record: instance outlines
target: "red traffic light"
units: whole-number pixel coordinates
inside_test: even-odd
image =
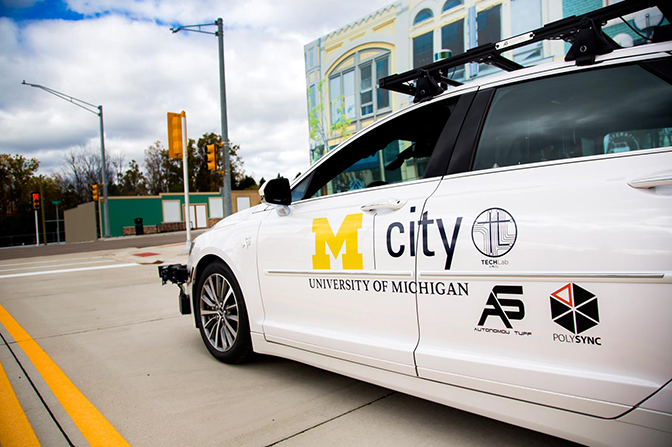
[[[32,194],[31,192],[32,205],[34,210],[39,210],[41,206],[40,194],[37,192],[33,192]]]

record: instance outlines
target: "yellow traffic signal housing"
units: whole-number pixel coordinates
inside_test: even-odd
[[[92,187],[92,195],[93,201],[97,201],[96,202],[99,200],[98,185],[99,184],[93,184]]]
[[[34,210],[40,210],[41,206],[41,202],[40,193],[36,192],[32,192],[34,193],[31,193],[32,205]]]
[[[167,113],[168,127],[168,143],[169,157],[175,159],[183,159],[183,147],[182,124],[181,120],[182,116],[186,116],[184,111],[180,113]]]
[[[207,167],[209,171],[216,171],[217,169],[217,148],[216,144],[211,144],[206,146],[207,152]]]

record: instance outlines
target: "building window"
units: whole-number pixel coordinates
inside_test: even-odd
[[[378,87],[378,81],[382,78],[389,75],[389,52],[376,49],[369,49],[361,51],[350,57],[335,70],[345,65],[345,69],[329,76],[329,90],[331,125],[336,124],[343,118],[354,120],[375,115],[379,111],[386,112],[390,106],[389,91]]]
[[[457,6],[463,5],[464,4],[463,0],[449,0],[447,1],[446,1],[442,8],[442,13],[447,11]]]
[[[541,0],[512,0],[511,5],[511,15],[517,19],[512,22],[512,32],[514,36],[522,34],[541,27],[542,25]],[[513,60],[527,66],[532,62],[542,58],[542,41],[529,45],[513,50]]]
[[[433,12],[429,9],[423,9],[416,15],[413,24],[415,25],[433,18]]]
[[[501,39],[501,4],[481,12],[480,11],[477,15],[478,46],[489,43],[495,43]]]
[[[309,109],[315,108],[317,104],[316,89],[316,85],[314,84],[309,87],[308,95]]]
[[[451,50],[453,56],[454,56],[464,53],[464,20],[459,20],[449,24],[441,28],[441,48]],[[458,80],[464,79],[464,65],[456,67],[454,72],[451,71],[448,75],[451,79]]]
[[[349,70],[330,78],[329,82],[330,98],[331,123],[335,124],[345,117],[347,119],[354,119],[356,114],[355,107],[355,74],[354,70]]]
[[[309,49],[306,53],[306,62],[307,70],[309,70],[314,67],[315,67],[317,62],[316,59],[316,47],[314,47]]]
[[[413,66],[414,68],[423,66],[431,63],[433,59],[433,31],[414,38],[413,39]]]
[[[365,116],[373,113],[373,99],[372,76],[372,64],[368,62],[368,64],[360,66],[360,94],[361,116]]]
[[[377,109],[384,109],[389,107],[389,90],[379,88],[378,86],[380,79],[389,75],[389,56],[385,56],[376,60],[376,89]]]

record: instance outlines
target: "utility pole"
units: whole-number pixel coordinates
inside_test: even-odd
[[[224,34],[222,18],[218,18],[215,23],[181,26],[169,29],[174,33],[181,31],[189,31],[218,36],[219,62],[220,84],[221,132],[223,147],[222,152],[222,158],[224,161],[224,166],[222,195],[224,218],[232,214],[231,185],[231,175],[229,149],[230,143],[228,136],[226,95],[225,80],[224,48],[223,37]],[[203,31],[201,28],[208,26],[217,26],[217,32]]]

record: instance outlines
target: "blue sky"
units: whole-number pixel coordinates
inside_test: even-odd
[[[12,19],[17,22],[31,20],[57,19],[70,20],[80,20],[84,18],[83,14],[70,10],[64,1],[57,0],[44,0],[36,3],[31,6],[23,7],[12,7],[11,4],[19,2],[11,2],[3,1],[0,5],[0,17],[7,17]]]
[[[240,145],[245,171],[256,179],[274,177],[278,172],[291,178],[309,166],[309,153],[305,72],[303,46],[319,37],[387,4],[389,0],[281,0],[41,0],[0,0],[0,153],[17,154],[40,160],[40,174],[51,174],[64,167],[67,156],[74,151],[99,151],[99,130],[97,117],[43,91],[22,85],[21,81],[42,85],[94,104],[104,105],[106,154],[123,161],[125,166],[134,158],[142,167],[145,149],[157,141],[166,144],[166,112],[187,111],[188,137],[197,139],[206,132],[221,132],[220,124],[217,39],[213,36],[188,32],[170,33],[171,26],[214,22],[219,17],[224,18],[229,140]]]

